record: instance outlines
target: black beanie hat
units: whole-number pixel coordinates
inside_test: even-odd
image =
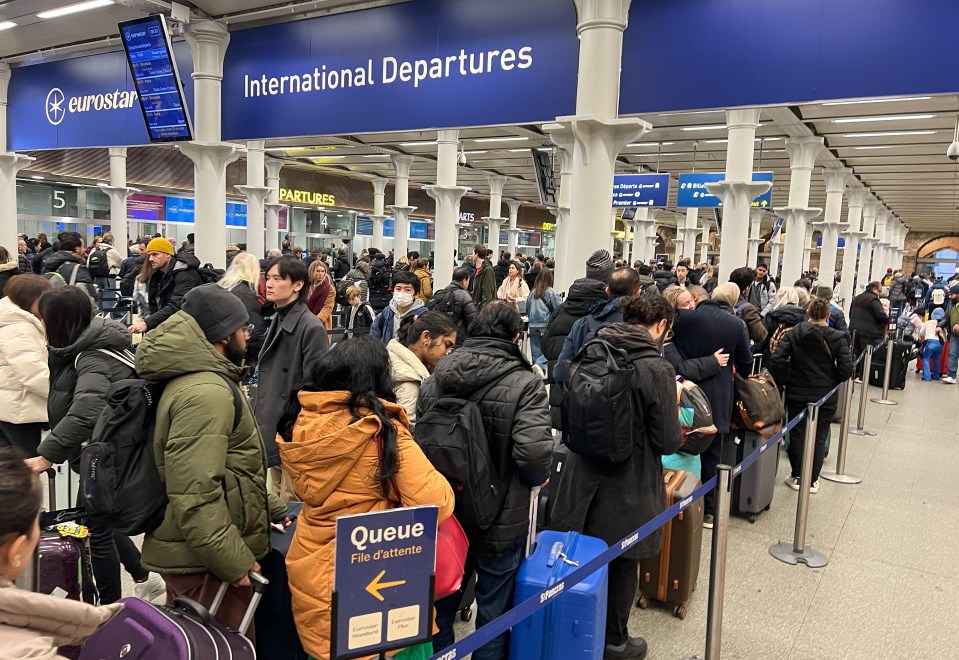
[[[182,310],[193,317],[210,343],[215,343],[228,337],[242,327],[249,323],[249,315],[243,303],[233,294],[214,283],[199,286],[188,292],[184,298]]]

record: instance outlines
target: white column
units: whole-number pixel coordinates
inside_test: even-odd
[[[572,177],[572,136],[570,132],[568,141],[561,147],[557,145],[554,152],[560,164],[560,184],[557,201],[559,206],[552,211],[555,217],[554,282],[554,287],[561,292],[566,288],[559,288],[559,282],[570,282],[576,279],[577,270],[570,267],[567,249],[568,245],[567,238],[569,227],[569,208],[571,195]]]
[[[685,241],[681,228],[677,227],[676,234],[674,241],[674,252],[672,260],[674,265],[679,263],[681,257],[685,255],[684,245]]]
[[[842,301],[844,312],[848,315],[852,299],[855,294],[853,287],[859,250],[858,245],[864,234],[861,230],[863,207],[867,191],[861,187],[855,179],[850,179],[851,186],[848,192],[848,206],[847,221],[843,235],[845,242],[841,279],[839,287],[839,297]]]
[[[684,234],[683,248],[686,256],[693,262],[695,261],[696,251],[696,240],[699,234],[698,221],[698,216],[699,208],[692,207],[686,209],[686,215],[685,226],[683,230]]]
[[[387,217],[384,212],[385,208],[385,190],[389,180],[380,176],[371,180],[374,192],[373,195],[373,213],[369,216],[373,222],[373,234],[372,245],[377,248],[385,252],[384,233],[384,224]],[[394,258],[401,256],[396,253],[395,244],[396,229],[394,224]]]
[[[750,221],[750,227],[748,245],[748,252],[746,265],[751,268],[755,268],[758,262],[758,256],[759,246],[762,242],[761,235],[761,226],[763,217],[765,213],[765,209],[759,208],[751,208],[749,213]]]
[[[783,243],[778,238],[770,242],[770,257],[768,274],[772,278],[776,278],[779,273],[779,265],[781,249],[783,247]]]
[[[747,264],[747,245],[750,207],[753,199],[769,190],[771,184],[767,182],[752,182],[752,174],[756,129],[759,125],[760,109],[756,108],[726,110],[726,119],[728,134],[725,180],[707,185],[707,190],[721,199],[723,204],[723,221],[719,264],[723,271],[724,280],[732,270]]]
[[[702,239],[700,243],[700,263],[707,263],[708,257],[708,253],[710,246],[709,238],[710,230],[710,221],[704,221],[703,224],[702,235]]]
[[[597,230],[597,220],[607,216],[611,207],[613,178],[616,158],[623,147],[643,134],[650,127],[647,123],[635,118],[619,119],[618,114],[623,35],[627,22],[630,0],[574,0],[577,16],[577,33],[579,40],[578,80],[575,116],[557,118],[574,136],[572,172],[573,185],[567,243],[567,260],[578,269],[596,249],[607,247],[609,236]],[[571,281],[558,282],[558,288],[566,289]],[[548,125],[548,133],[556,125]]]
[[[824,220],[821,224],[822,236],[822,247],[819,266],[820,280],[832,285],[833,279],[836,269],[843,192],[852,174],[851,168],[824,168],[823,173],[826,189],[826,200],[824,216]]]
[[[615,240],[617,217],[616,209],[612,209],[609,225],[609,241],[608,250],[611,255],[615,254]]]
[[[785,141],[785,146],[790,158],[790,182],[789,199],[787,207],[775,210],[784,218],[785,239],[781,281],[784,286],[791,286],[801,275],[805,258],[804,247],[807,243],[806,228],[808,221],[820,214],[822,209],[808,207],[812,170],[817,157],[824,147],[822,137],[807,136],[798,138],[790,138]]]
[[[489,212],[488,216],[482,218],[488,225],[491,247],[498,248],[500,231],[503,223],[508,221],[502,217],[502,192],[508,177],[500,175],[488,175],[487,179],[490,187],[490,199]]]
[[[886,249],[888,245],[886,235],[886,227],[892,215],[887,209],[881,208],[876,216],[875,233],[876,238],[870,275],[870,281],[880,281],[885,273],[887,267],[886,262]]]
[[[409,228],[409,217],[416,208],[409,205],[409,174],[414,157],[406,155],[393,155],[392,160],[395,171],[394,196],[394,204],[388,207],[394,217],[394,253],[396,257],[408,254]],[[433,226],[436,231],[438,226]]]
[[[247,145],[246,166],[246,185],[236,187],[247,197],[247,252],[261,260],[265,255],[265,241],[266,231],[264,225],[264,217],[265,205],[271,193],[271,188],[266,186],[264,179],[265,174],[264,167],[265,154],[263,141],[249,141]]]
[[[127,187],[126,165],[127,151],[126,147],[113,147],[109,149],[110,169],[110,185],[100,188],[110,197],[110,220],[111,232],[114,238],[114,246],[125,259],[128,255],[127,244],[128,237],[127,198],[138,190]]]
[[[18,239],[16,189],[16,174],[36,159],[7,151],[8,146],[7,139],[8,130],[6,109],[7,105],[8,89],[11,72],[9,65],[0,61],[0,245],[6,247],[11,254],[16,254]]]
[[[437,185],[426,186],[425,190],[436,202],[434,281],[442,283],[451,281],[456,240],[456,224],[458,220],[459,204],[461,198],[467,192],[468,188],[456,185],[458,150],[458,130],[442,130],[437,132]]]
[[[864,205],[863,218],[863,228],[864,236],[862,240],[862,247],[859,261],[856,294],[862,293],[870,281],[873,248],[875,244],[874,234],[877,215],[882,208],[882,204],[873,198]]]
[[[905,251],[905,239],[909,229],[900,221],[898,224],[895,247],[896,253],[896,269],[902,269],[903,265],[903,258]]]
[[[222,269],[226,264],[225,248],[226,244],[226,167],[240,156],[241,150],[236,145],[221,142],[221,88],[224,56],[230,40],[229,31],[221,24],[207,19],[186,24],[185,36],[190,48],[194,64],[194,79],[195,141],[179,145],[181,152],[193,161],[195,178],[195,219],[196,255],[201,263],[210,263]]]
[[[279,232],[279,213],[285,206],[279,202],[280,178],[280,172],[286,161],[274,158],[267,158],[264,162],[267,174],[266,182],[269,189],[268,200],[265,206],[267,212],[265,250],[279,249],[280,245]],[[287,231],[292,230],[292,213],[288,208]]]
[[[507,203],[509,210],[508,248],[508,250],[513,257],[515,257],[518,240],[519,231],[517,227],[518,217],[518,212],[522,204],[521,200],[508,200]]]

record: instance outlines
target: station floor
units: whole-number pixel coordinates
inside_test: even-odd
[[[959,459],[959,386],[922,381],[910,372],[905,390],[889,392],[897,407],[868,403],[865,428],[878,432],[876,436],[850,436],[846,472],[864,477],[860,485],[842,485],[822,480],[819,493],[810,497],[807,543],[826,554],[830,563],[822,569],[786,565],[769,555],[768,546],[793,536],[797,495],[783,483],[789,464],[782,453],[772,508],[753,523],[733,515],[729,540],[722,650],[723,660],[905,659],[953,658],[959,641],[959,525],[955,524],[959,501],[955,477]],[[690,601],[685,621],[674,618],[671,610],[654,604],[647,610],[633,609],[629,632],[647,638],[650,660],[704,658],[711,532],[704,529],[702,564],[698,587]],[[472,631],[473,623],[458,623],[458,639]],[[835,469],[835,453],[827,459],[825,470]],[[870,386],[867,396],[879,398],[881,390]],[[125,594],[132,594],[132,584],[125,573]],[[839,425],[835,425],[832,438],[838,438]],[[858,404],[858,385],[853,403]]]

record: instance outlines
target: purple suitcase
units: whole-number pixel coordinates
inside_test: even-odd
[[[125,608],[84,644],[79,660],[97,660],[119,658],[126,660],[210,660],[218,658],[237,660],[256,659],[256,654],[251,643],[244,635],[268,582],[261,575],[251,573],[250,578],[254,588],[253,598],[240,626],[242,632],[236,632],[214,619],[228,585],[223,583],[209,611],[188,598],[177,598],[172,609],[135,598],[120,599]]]

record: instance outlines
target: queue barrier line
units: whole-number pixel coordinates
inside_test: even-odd
[[[497,618],[450,646],[432,655],[429,660],[452,660],[473,652],[529,617],[593,573],[622,555],[630,548],[666,524],[699,499],[715,488],[719,477],[714,476],[694,491],[690,496],[671,506],[599,555],[570,573],[566,578],[537,593]],[[763,453],[783,440],[784,436],[807,416],[808,408],[787,423],[741,462],[731,469],[730,488],[734,479],[753,466]],[[837,385],[819,401],[809,406],[818,407],[839,391],[841,385]]]

